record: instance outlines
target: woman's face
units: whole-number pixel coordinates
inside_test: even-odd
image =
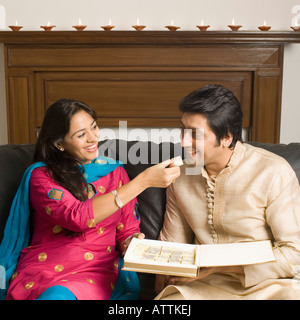
[[[62,145],[66,151],[77,159],[83,164],[89,163],[98,156],[98,139],[100,136],[100,131],[95,120],[85,111],[81,110],[74,114],[70,122],[70,127],[69,131],[65,137]]]

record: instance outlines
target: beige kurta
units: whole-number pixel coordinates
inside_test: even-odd
[[[219,173],[208,187],[207,183],[208,175],[204,168],[201,175],[185,175],[186,166],[182,166],[182,175],[167,189],[167,205],[164,223],[160,236],[162,240],[169,241],[201,244],[224,243],[233,243],[249,241],[272,240],[276,261],[255,265],[244,266],[245,275],[229,274],[213,274],[201,280],[196,280],[185,285],[175,286],[169,286],[158,295],[157,299],[167,298],[204,299],[300,299],[300,283],[295,277],[295,269],[300,269],[300,187],[296,175],[290,166],[283,158],[262,149],[238,142],[228,166]],[[209,201],[213,204],[211,211],[208,207]]]

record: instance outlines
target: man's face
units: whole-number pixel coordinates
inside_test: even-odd
[[[208,122],[205,116],[201,114],[191,113],[184,113],[181,119],[182,135],[181,140],[182,145],[185,149],[186,162],[190,164],[203,165],[207,166],[218,162],[218,158],[222,156],[223,150],[222,145],[218,144],[217,138],[215,134],[209,126]]]

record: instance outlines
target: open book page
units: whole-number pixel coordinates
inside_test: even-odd
[[[256,242],[235,243],[227,244],[223,244],[201,245],[197,246],[197,265],[201,267],[218,266],[245,265],[262,263],[276,260],[275,258],[270,241],[258,241]]]

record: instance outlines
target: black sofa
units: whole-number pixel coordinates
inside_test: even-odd
[[[145,142],[133,141],[129,142],[120,140],[110,140],[99,143],[100,154],[123,161],[125,169],[131,179],[148,167],[154,164],[175,156],[183,154],[180,144],[166,143],[156,144],[152,142]],[[18,145],[8,144],[0,146],[0,233],[0,241],[2,240],[5,224],[9,213],[9,209],[25,169],[31,164],[34,148],[34,144],[28,144]],[[166,196],[166,189],[154,188],[149,188],[142,193],[138,198],[139,204],[139,211],[141,218],[141,231],[150,239],[157,239],[162,226],[165,208]],[[272,144],[250,143],[256,146],[264,148],[277,154],[283,157],[288,161],[295,171],[300,182],[300,143],[282,144]],[[153,299],[155,296],[154,290],[155,276],[150,274],[138,274],[141,282],[141,299]],[[138,163],[134,164],[131,163],[133,154]]]

